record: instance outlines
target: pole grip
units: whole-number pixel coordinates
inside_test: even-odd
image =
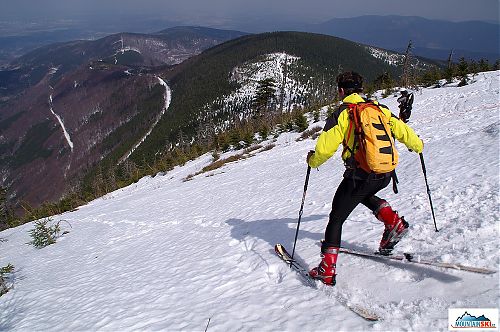
[[[426,169],[424,160],[423,155],[423,153],[419,153],[420,161],[421,161],[422,169],[425,176],[426,174]]]

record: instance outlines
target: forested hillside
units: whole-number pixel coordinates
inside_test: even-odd
[[[9,101],[5,119],[0,117],[0,124],[8,126],[8,133],[0,143],[2,166],[7,176],[3,184],[11,201],[17,200],[17,211],[28,211],[27,215],[33,218],[71,208],[149,175],[167,171],[208,151],[218,154],[229,149],[245,148],[257,140],[263,140],[279,131],[305,130],[304,113],[334,103],[336,96],[335,79],[340,71],[356,70],[366,78],[366,87],[393,85],[400,80],[405,57],[399,54],[325,35],[294,32],[277,32],[244,36],[218,45],[173,66],[138,66],[134,60],[158,59],[153,50],[137,52],[141,38],[127,41],[125,37],[118,40],[118,47],[109,58],[93,60],[67,72],[63,67],[53,67],[36,86],[29,88],[26,98]],[[411,65],[414,73],[436,67],[431,61],[414,58]],[[31,212],[33,207],[58,201],[55,210],[43,207],[41,214]],[[160,32],[177,40],[185,31],[181,30]],[[18,131],[28,132],[28,137],[16,143]],[[217,38],[220,33],[208,31],[209,38]],[[29,159],[24,158],[28,150],[33,152]],[[50,122],[42,122],[51,113]],[[8,160],[18,160],[15,165]],[[38,174],[43,174],[41,182]]]
[[[307,87],[306,92],[301,94],[300,102],[295,106],[306,107],[323,104],[333,101],[335,96],[335,78],[341,70],[356,70],[366,77],[367,81],[372,81],[385,73],[395,78],[401,76],[403,56],[398,54],[399,62],[388,62],[382,57],[376,57],[373,52],[374,48],[330,36],[295,32],[277,32],[245,36],[222,44],[208,50],[161,74],[167,80],[173,91],[172,103],[168,112],[148,139],[131,158],[137,162],[144,160],[150,161],[162,151],[166,143],[178,144],[182,135],[184,141],[198,137],[200,132],[206,132],[208,126],[216,127],[208,131],[214,133],[223,121],[232,119],[252,108],[253,96],[236,108],[234,104],[222,105],[216,102],[240,88],[242,84],[230,77],[235,68],[244,64],[262,61],[265,55],[279,53],[298,58],[293,64],[282,69],[288,80],[293,79],[298,83],[289,89],[300,89]],[[225,107],[225,118],[211,119],[212,123],[202,122],[207,118],[204,113],[211,112]],[[278,101],[282,98],[283,81],[274,82]],[[290,110],[286,107],[278,102],[282,112]],[[431,63],[420,62],[420,70]],[[388,54],[397,54],[392,52],[384,52]]]

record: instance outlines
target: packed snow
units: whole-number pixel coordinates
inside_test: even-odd
[[[143,178],[137,183],[96,200],[74,211],[53,217],[67,233],[54,244],[38,250],[27,244],[32,223],[0,232],[0,267],[12,263],[15,268],[12,290],[0,297],[0,330],[17,331],[302,331],[425,331],[448,330],[448,308],[499,308],[499,274],[488,275],[343,255],[339,255],[337,286],[332,288],[318,283],[317,289],[308,286],[274,254],[273,245],[279,242],[292,249],[306,171],[305,155],[316,143],[310,139],[296,141],[300,133],[287,133],[262,145],[275,144],[274,148],[254,150],[247,158],[185,180],[212,161],[210,153],[164,174]],[[397,247],[396,252],[412,252],[426,258],[498,270],[499,258],[499,85],[500,71],[476,74],[473,84],[458,88],[455,84],[417,91],[410,124],[425,142],[424,154],[439,232],[435,232],[419,157],[400,145],[399,194],[395,195],[389,187],[379,193],[411,224],[410,231]],[[318,170],[311,173],[295,254],[297,260],[312,269],[319,261],[319,243],[323,236],[334,192],[341,179],[344,168],[338,153]],[[377,248],[384,226],[365,207],[359,206],[343,226],[343,246],[371,251]],[[351,303],[367,307],[382,318],[378,322],[365,321],[336,300],[336,294],[342,294]],[[397,114],[397,95],[380,100]]]

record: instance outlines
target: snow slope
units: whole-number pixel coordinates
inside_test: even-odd
[[[251,157],[183,182],[186,176],[195,173],[212,161],[209,154],[161,176],[143,178],[137,183],[96,200],[76,211],[54,217],[68,233],[51,246],[39,250],[27,245],[33,223],[0,232],[0,267],[12,263],[16,268],[13,290],[0,298],[0,331],[132,331],[204,331],[209,322],[208,331],[372,331],[403,330],[422,331],[447,330],[448,308],[459,307],[497,308],[499,303],[499,274],[485,275],[393,262],[389,263],[344,255],[338,259],[338,284],[334,289],[321,285],[316,290],[304,285],[303,281],[273,254],[273,245],[278,242],[292,248],[306,169],[305,156],[315,143],[311,140],[297,141],[298,133],[280,135],[271,151],[253,151]],[[388,188],[380,193],[412,224],[408,236],[398,245],[398,250],[417,252],[426,257],[499,270],[499,232],[499,71],[478,74],[473,84],[460,88],[450,87],[417,91],[410,124],[425,141],[424,153],[439,232],[434,231],[425,185],[418,156],[400,146],[401,161],[398,170],[400,194],[396,195]],[[319,262],[319,242],[323,236],[334,191],[341,179],[343,168],[338,153],[318,171],[312,170],[295,256],[310,268]],[[358,207],[344,224],[343,245],[359,249],[374,250],[377,246],[384,228],[365,207]],[[355,303],[369,307],[384,319],[377,322],[366,322],[336,302],[333,295],[338,291]],[[397,112],[396,96],[381,101]]]

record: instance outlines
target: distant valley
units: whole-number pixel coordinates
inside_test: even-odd
[[[8,189],[9,200],[15,202],[24,201],[31,206],[38,206],[41,202],[58,200],[62,194],[78,183],[85,171],[110,154],[123,155],[150,127],[164,107],[165,99],[165,89],[156,73],[150,69],[172,66],[213,46],[245,34],[239,32],[191,27],[180,27],[162,31],[153,35],[124,33],[110,36],[94,41],[77,41],[46,45],[15,60],[8,69],[0,71],[0,162],[1,186]]]
[[[334,18],[325,22],[304,24],[304,23],[272,21],[266,22],[251,20],[236,20],[227,22],[224,29],[244,31],[248,33],[259,33],[263,31],[299,31],[326,34],[403,53],[410,39],[412,40],[415,55],[440,60],[446,60],[452,50],[456,62],[462,57],[475,60],[486,59],[492,64],[500,58],[500,30],[498,22],[482,22],[478,21],[454,22],[428,19],[412,16],[379,16],[372,15],[348,18]],[[76,40],[95,40],[119,31],[153,34],[149,31],[159,31],[164,27],[181,26],[182,22],[171,22],[159,19],[143,18],[134,20],[112,20],[81,22],[44,22],[34,23],[27,27],[19,22],[17,27],[15,22],[0,22],[0,68],[6,66],[16,58],[36,48],[57,42]]]

